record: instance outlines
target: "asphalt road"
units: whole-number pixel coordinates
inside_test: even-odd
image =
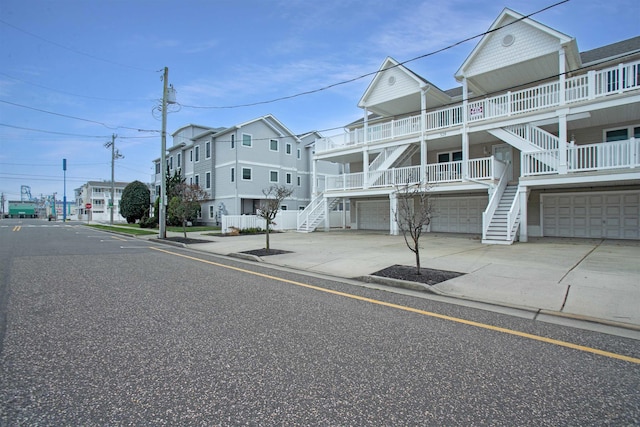
[[[640,341],[555,325],[371,289],[155,243],[96,231],[81,225],[31,220],[0,220],[0,425],[102,426],[107,425],[257,425],[378,425],[640,425]]]

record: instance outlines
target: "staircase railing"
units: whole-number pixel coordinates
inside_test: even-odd
[[[324,198],[321,193],[315,197],[305,208],[305,209],[298,213],[297,218],[297,229],[300,230],[310,231],[309,229],[312,219],[316,219],[319,211],[322,213],[324,210]]]
[[[507,181],[506,176],[508,169],[508,165],[505,166],[500,177],[499,182],[489,201],[486,209],[483,214],[482,236],[483,240],[487,238],[487,232],[492,218],[499,204],[502,195],[507,185]],[[498,163],[503,164],[495,159],[494,164]]]
[[[519,217],[520,213],[520,209],[519,196],[520,192],[518,188],[507,215],[507,240],[511,242],[515,239],[515,234],[517,230],[514,226]]]
[[[513,133],[529,142],[542,150],[551,150],[558,149],[559,145],[559,138],[556,136],[536,126],[532,126],[531,124],[523,124],[519,125],[507,126],[504,129]]]

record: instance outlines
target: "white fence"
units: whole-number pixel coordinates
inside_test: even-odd
[[[222,233],[228,233],[232,231],[232,227],[239,229],[257,228],[266,229],[266,221],[256,215],[223,215],[221,229]],[[271,226],[271,229],[280,231],[285,230],[295,230],[297,227],[297,211],[279,211],[274,220]]]

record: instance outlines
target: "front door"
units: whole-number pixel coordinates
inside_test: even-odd
[[[506,175],[507,182],[513,181],[513,150],[511,146],[507,144],[501,144],[499,145],[495,145],[492,147],[493,155],[495,159],[504,163],[507,165],[507,170]]]

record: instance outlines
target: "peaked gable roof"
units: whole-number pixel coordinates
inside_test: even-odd
[[[629,54],[640,53],[640,35],[632,38],[596,48],[581,53],[581,58],[583,65],[595,62],[598,62],[606,60],[612,60],[619,57],[629,55]]]
[[[537,32],[542,33],[556,40],[559,46],[566,46],[566,60],[571,70],[580,67],[580,58],[575,39],[565,34],[540,23],[508,8],[505,8],[492,24],[482,38],[462,64],[455,74],[455,78],[460,81],[465,77],[469,77],[469,72],[491,41],[495,39],[498,35],[503,36],[502,45],[508,48],[509,42],[513,43],[515,37],[508,32],[510,27],[515,27],[520,23],[525,24]]]

